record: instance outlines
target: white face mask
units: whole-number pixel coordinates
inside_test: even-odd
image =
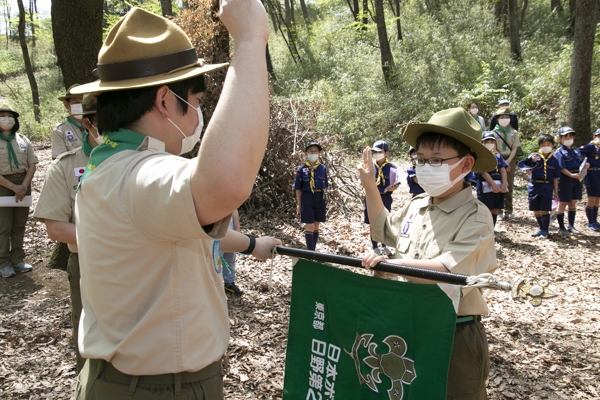
[[[4,131],[11,131],[15,124],[15,120],[14,117],[8,116],[4,116],[0,117],[0,128]]]
[[[475,115],[473,116],[477,115],[479,110],[477,109],[479,108],[472,108],[470,111],[472,115]]]
[[[97,136],[94,136],[94,139],[98,145],[100,145],[104,143],[104,140],[102,135],[100,135],[97,127],[95,127],[92,125],[93,128],[95,128]]]
[[[552,150],[552,146],[542,146],[544,147],[540,147],[540,151],[544,154],[550,153]]]
[[[373,153],[372,156],[373,162],[374,160],[376,162],[381,160],[386,156],[382,153]]]
[[[317,154],[308,154],[307,158],[309,162],[313,163],[317,161],[319,157],[319,155]]]
[[[491,151],[492,151],[496,148],[496,144],[494,143],[485,143],[484,146],[490,150]]]
[[[504,128],[506,128],[510,123],[510,118],[499,118],[498,121],[499,125]]]
[[[189,105],[193,109],[197,112],[199,122],[193,134],[187,137],[180,128],[170,119],[168,119],[182,134],[184,137],[182,141],[181,149],[179,155],[184,154],[192,151],[194,147],[199,140],[204,125],[203,116],[200,107],[194,107],[187,101],[171,91],[171,93]]]
[[[574,141],[573,139],[567,139],[562,142],[563,145],[567,147],[571,147]]]
[[[82,118],[83,106],[82,104],[73,104],[71,105],[70,106],[70,112],[73,117],[77,119],[81,119]]]
[[[449,164],[443,164],[437,167],[433,167],[427,163],[423,166],[416,165],[416,177],[417,175],[419,185],[432,197],[438,197],[447,191],[466,176],[468,172],[460,175],[452,181],[450,179],[450,175],[451,171],[461,164],[464,157],[451,167]]]

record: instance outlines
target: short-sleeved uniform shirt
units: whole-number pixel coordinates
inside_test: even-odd
[[[83,134],[80,128],[76,126],[76,122],[72,120],[68,117],[65,121],[57,124],[53,129],[51,147],[52,145],[52,158],[55,159],[62,153],[76,149],[82,146],[83,140]]]
[[[487,185],[487,183],[481,172],[474,173],[476,181],[477,198],[485,204],[490,210],[499,209],[504,209],[504,193],[485,192],[483,187]],[[500,169],[509,167],[502,156],[494,152],[497,161],[497,165],[495,169],[487,172],[493,181],[501,181],[501,174]]]
[[[42,191],[38,200],[36,208],[33,215],[34,218],[43,222],[47,219],[49,219],[61,222],[74,223],[74,207],[75,203],[76,189],[88,163],[89,158],[81,148],[61,154],[57,159],[53,161],[47,173]],[[69,250],[74,253],[78,252],[77,246],[72,244],[68,244]]]
[[[505,159],[509,157],[513,148],[521,146],[518,132],[512,128],[508,133],[504,133],[498,130],[494,130],[496,137],[496,151]]]
[[[416,176],[416,171],[414,166],[412,166],[407,169],[407,184],[409,188],[409,193],[414,194],[412,195],[420,194],[425,192],[423,188],[414,181],[414,179]]]
[[[584,179],[588,195],[594,197],[600,197],[600,146],[599,146],[592,142],[581,147],[579,151],[582,156],[587,157],[587,161],[590,165],[590,166]]]
[[[530,157],[522,161],[523,166],[533,167],[530,171],[530,181],[527,187],[528,193],[529,207],[530,211],[549,211],[553,208],[551,206],[554,187],[554,179],[559,177],[561,174],[558,161],[553,154],[545,162],[541,158],[536,162]]]
[[[9,143],[3,140],[0,140],[0,175],[10,175],[20,173],[25,173],[29,168],[29,164],[37,164],[38,160],[36,156],[33,148],[28,138],[16,132],[15,136],[10,143],[17,157],[18,167],[15,168],[13,163],[13,169],[11,169],[8,150]]]
[[[494,272],[497,268],[497,264],[494,240],[494,229],[491,215],[486,206],[472,196],[472,188],[468,187],[438,205],[431,204],[431,198],[425,194],[419,195],[411,199],[409,203],[400,210],[391,213],[384,209],[372,226],[372,236],[374,240],[379,241],[396,248],[395,259],[431,259],[439,261],[451,272],[468,275],[475,275]],[[463,296],[460,300],[458,312],[459,316],[488,314],[488,308],[483,298],[481,290],[476,288],[462,288]],[[448,290],[458,293],[461,289],[457,286],[443,284]]]
[[[109,360],[120,372],[132,375],[151,375],[197,371],[222,358],[229,341],[229,321],[217,240],[226,234],[230,216],[214,224],[208,234],[198,221],[191,190],[191,172],[195,161],[168,154],[163,149],[148,150],[144,144],[136,151],[126,150],[113,155],[93,170],[80,185],[76,199],[75,214],[81,273],[81,286],[83,309],[79,330],[79,348],[84,358]]]
[[[324,164],[318,164],[315,169],[305,163],[297,168],[294,187],[294,190],[302,190],[300,219],[302,223],[326,222],[326,199],[324,190],[328,187],[328,181],[327,170]],[[310,185],[312,169],[314,172],[314,194],[312,191]]]
[[[554,152],[554,157],[557,159],[560,169],[564,168],[568,170],[572,173],[579,173],[579,169],[584,157],[580,154],[578,149],[568,148],[562,145]],[[582,184],[578,179],[572,178],[562,173],[559,176],[559,198],[561,202],[569,202],[573,200],[580,200],[582,197]]]
[[[393,202],[392,193],[394,192],[384,192],[386,188],[393,185],[391,180],[393,177],[396,181],[396,177],[392,176],[392,172],[397,173],[396,166],[392,163],[387,162],[381,169],[383,175],[383,179],[380,179],[377,187],[380,193],[381,197],[383,203],[385,208],[389,211]],[[363,202],[364,220],[365,223],[370,223],[369,221],[366,202],[366,198]],[[375,179],[378,180],[379,175],[378,170],[374,162],[374,169]]]
[[[310,184],[311,176],[311,167],[305,164],[298,167],[296,173],[295,179],[294,190],[300,190],[306,192],[311,192]],[[327,170],[324,164],[319,164],[314,170],[314,175],[315,189],[318,190],[326,189],[328,186],[328,181]]]

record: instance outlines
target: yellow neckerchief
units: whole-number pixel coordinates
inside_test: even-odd
[[[551,151],[549,154],[547,157],[548,158],[545,158],[542,152],[539,152],[540,157],[543,161],[544,175],[544,180],[547,179],[547,161],[552,157],[553,153]]]
[[[381,167],[377,162],[374,162],[374,164],[377,170],[377,178],[376,185],[378,186],[382,183],[386,184],[385,183],[385,177],[383,173],[383,167],[389,163],[386,158],[386,160],[382,163]]]
[[[315,189],[315,184],[314,173],[316,169],[319,165],[320,164],[318,160],[317,160],[314,165],[314,166],[308,161],[304,164],[310,168],[311,177],[310,180],[310,188],[312,193],[314,193]]]

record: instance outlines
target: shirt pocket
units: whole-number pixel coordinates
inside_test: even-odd
[[[396,247],[397,252],[398,252],[405,255],[409,252],[410,248],[410,244],[411,242],[409,237],[400,236],[398,239]]]

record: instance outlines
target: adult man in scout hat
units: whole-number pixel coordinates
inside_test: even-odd
[[[74,88],[80,85],[74,84],[69,88],[64,96],[57,97],[63,102],[65,108],[69,114],[65,120],[59,123],[54,127],[52,135],[52,159],[55,159],[64,152],[73,150],[82,146],[83,141],[82,108],[82,94],[75,94],[70,91]]]
[[[98,81],[75,88],[74,93],[99,92],[97,118],[105,143],[94,149],[79,188],[75,207],[77,239],[81,264],[81,285],[83,309],[80,325],[79,349],[87,361],[79,376],[75,398],[144,398],[223,399],[221,360],[229,342],[229,322],[219,252],[243,252],[265,260],[280,241],[269,237],[257,238],[227,229],[231,214],[250,194],[266,148],[269,118],[268,85],[265,52],[269,29],[266,13],[259,0],[222,0],[219,16],[235,40],[235,51],[219,102],[208,126],[197,157],[191,160],[176,156],[190,151],[198,141],[203,125],[199,100],[205,88],[203,74],[226,65],[210,65],[198,60],[195,50],[185,33],[171,21],[138,8],[133,8],[110,31],[99,53]],[[223,148],[227,148],[227,168],[223,167]]]
[[[82,309],[81,300],[79,264],[74,215],[75,196],[78,184],[88,162],[91,150],[102,142],[102,137],[99,133],[95,123],[96,105],[95,96],[86,94],[83,99],[82,122],[88,126],[83,133],[84,140],[82,146],[74,150],[64,152],[55,159],[49,168],[33,217],[38,220],[45,223],[49,238],[67,244],[71,252],[67,265],[67,270],[70,287],[71,309],[71,318],[77,365],[77,373],[82,369],[85,361],[81,355],[77,345],[79,321]]]
[[[404,140],[417,150],[416,175],[426,193],[415,196],[400,211],[390,212],[385,209],[375,182],[370,148],[366,148],[363,154],[363,164],[359,167],[361,182],[365,188],[372,238],[396,248],[394,259],[389,262],[447,272],[474,275],[494,271],[497,267],[492,218],[488,208],[474,197],[469,184],[464,182],[464,178],[470,171],[483,172],[492,170],[497,164],[495,156],[481,143],[482,133],[479,123],[462,108],[455,108],[435,113],[428,122],[409,125],[404,134]],[[447,400],[469,394],[469,399],[486,399],[485,382],[489,372],[489,356],[485,330],[480,321],[481,316],[489,313],[480,289],[463,289],[461,297],[460,287],[445,285],[444,290],[459,299],[454,341],[447,383]],[[370,269],[388,257],[370,253],[363,258],[363,265]],[[408,278],[417,282],[428,283],[434,282]]]

